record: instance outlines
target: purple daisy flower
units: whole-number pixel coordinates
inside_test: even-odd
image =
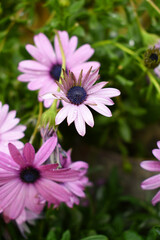
[[[153,149],[152,152],[153,154],[159,161],[151,161],[153,160],[142,161],[140,165],[143,169],[154,172],[160,172],[160,145],[160,141],[157,142],[158,149]],[[145,190],[150,190],[155,189],[160,187],[160,174],[158,174],[156,175],[151,177],[142,182],[141,187]],[[158,202],[160,201],[160,191],[158,191],[158,192],[154,197],[152,200],[152,204],[154,205]]]
[[[6,153],[9,153],[8,148],[8,143],[12,143],[19,149],[23,148],[24,144],[20,141],[18,140],[24,137],[24,132],[26,128],[26,126],[22,125],[18,125],[20,119],[15,117],[16,116],[16,112],[17,111],[13,110],[9,112],[9,107],[7,104],[3,105],[0,101],[0,151],[2,151]]]
[[[79,198],[84,198],[85,196],[85,195],[84,191],[87,186],[91,186],[91,184],[89,181],[88,177],[86,177],[86,174],[88,170],[88,166],[89,167],[87,163],[83,161],[79,161],[73,162],[71,160],[71,150],[66,151],[68,152],[60,151],[60,159],[61,165],[63,169],[68,168],[70,168],[74,170],[79,171],[79,178],[75,181],[70,182],[70,181],[64,183],[64,185],[69,192],[72,193],[68,202],[66,202],[67,206],[72,208],[74,204],[79,204]]]
[[[98,73],[99,69],[91,72],[91,68],[83,77],[82,72],[77,79],[74,74],[69,72],[69,77],[64,71],[64,79],[61,79],[62,83],[57,82],[57,84],[61,90],[60,92],[55,92],[47,94],[42,97],[45,99],[55,98],[62,100],[64,105],[62,109],[57,113],[55,120],[56,125],[60,124],[67,116],[67,122],[69,126],[73,122],[74,122],[76,129],[81,136],[85,135],[86,131],[85,122],[91,127],[95,126],[94,125],[94,121],[92,113],[86,105],[93,109],[99,113],[107,117],[111,117],[112,115],[111,111],[104,105],[113,105],[114,103],[110,98],[120,95],[120,90],[113,88],[108,88],[102,89],[108,82],[100,82],[94,85],[94,84],[100,77]]]
[[[13,144],[9,144],[10,156],[0,151],[0,172],[1,170],[0,179],[0,211],[6,216],[10,219],[15,219],[19,217],[24,209],[26,208],[36,213],[40,213],[42,209],[41,203],[42,205],[46,201],[55,204],[58,202],[68,202],[70,197],[70,193],[61,185],[55,182],[65,183],[63,182],[73,181],[77,180],[79,174],[77,171],[69,169],[57,169],[57,164],[53,164],[41,165],[46,161],[53,151],[57,143],[57,137],[53,136],[44,143],[35,155],[34,147],[30,143],[26,143],[23,149],[23,154],[21,154]]]
[[[55,81],[58,81],[60,76],[62,65],[62,58],[57,36],[55,36],[54,45],[54,50],[49,40],[43,33],[40,33],[34,37],[34,42],[36,46],[30,45],[31,44],[26,45],[26,49],[35,60],[29,60],[21,61],[18,67],[19,71],[24,72],[18,78],[19,81],[25,82],[29,82],[28,87],[29,90],[40,90],[38,98],[40,102],[43,100],[41,96],[49,92],[57,90],[57,85]],[[94,49],[90,47],[88,43],[82,46],[76,50],[78,42],[78,37],[74,36],[69,39],[68,33],[65,31],[58,31],[64,52],[66,60],[66,72],[72,71],[75,75],[79,73],[82,68],[85,73],[92,65],[94,70],[95,69],[100,66],[99,62],[94,61],[86,62],[94,53]],[[54,99],[48,99],[44,101],[45,107],[50,107]]]

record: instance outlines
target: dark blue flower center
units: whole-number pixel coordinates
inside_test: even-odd
[[[31,166],[26,166],[28,167],[23,168],[20,173],[20,177],[23,182],[28,183],[33,183],[37,181],[40,177],[40,173],[39,170]]]
[[[87,94],[84,88],[79,86],[75,86],[71,88],[70,88],[67,94],[67,98],[69,99],[72,104],[79,105],[85,101],[87,97]]]
[[[156,53],[152,53],[149,58],[153,61],[158,61],[158,55]]]
[[[50,71],[50,76],[54,79],[58,81],[60,77],[62,66],[61,64],[56,64],[54,65],[53,65]]]

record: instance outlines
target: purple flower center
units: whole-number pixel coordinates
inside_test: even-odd
[[[152,53],[149,58],[153,61],[156,61],[157,63],[158,59],[158,55],[156,53]]]
[[[87,98],[87,94],[84,88],[79,86],[75,86],[71,88],[70,88],[67,94],[67,98],[69,99],[72,104],[79,105],[83,103],[86,99]]]
[[[61,64],[56,64],[54,65],[53,65],[50,71],[50,76],[54,79],[58,81],[60,77],[62,66]]]
[[[20,173],[20,177],[23,182],[28,183],[33,183],[37,181],[40,177],[40,171],[37,169],[31,166],[26,166],[28,167],[23,168]]]

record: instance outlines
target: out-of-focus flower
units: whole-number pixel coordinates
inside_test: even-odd
[[[28,224],[33,225],[34,225],[36,220],[41,218],[43,217],[39,214],[37,214],[27,209],[24,209],[21,214],[17,219],[15,219],[17,225],[21,233],[24,237],[26,237],[26,233],[28,233],[29,235],[30,231]]]
[[[155,69],[154,67],[154,71],[159,78],[160,78],[160,63]],[[159,50],[160,52],[160,41],[158,41],[156,45],[155,43],[155,48]]]
[[[13,144],[9,143],[8,148],[9,146],[10,156],[0,151],[0,168],[1,172],[0,177],[0,211],[6,216],[10,219],[17,219],[22,213],[25,207],[26,208],[38,214],[39,214],[42,209],[41,204],[44,204],[44,201],[49,201],[50,203],[57,204],[57,202],[68,202],[70,197],[70,193],[61,185],[55,182],[65,183],[63,182],[74,181],[78,179],[78,172],[74,170],[66,168],[67,169],[57,169],[57,164],[53,164],[41,165],[46,161],[53,151],[57,143],[57,137],[53,136],[44,143],[35,155],[34,147],[30,143],[26,143],[23,149],[23,154],[21,154]]]
[[[41,214],[37,214],[27,209],[24,209],[21,214],[20,214],[18,218],[15,219],[15,221],[19,230],[20,230],[21,234],[26,238],[26,233],[30,233],[30,228],[29,230],[28,224],[33,225],[34,225],[36,220],[42,218],[42,215]],[[8,218],[8,216],[3,215],[3,218],[6,223],[9,223],[11,219]],[[43,210],[44,205],[41,205]]]
[[[157,142],[158,149],[153,149],[152,152],[153,154],[159,161],[146,160],[146,161],[141,162],[140,166],[146,170],[154,172],[160,172],[160,141]],[[160,174],[158,174],[156,175],[151,177],[142,182],[141,187],[145,190],[150,190],[155,189],[160,187]],[[158,191],[158,192],[154,197],[152,200],[152,204],[154,205],[158,202],[160,201],[160,191]]]
[[[110,98],[120,95],[120,90],[113,88],[106,88],[102,89],[108,82],[100,82],[94,85],[94,84],[99,78],[98,70],[91,72],[91,68],[83,77],[82,72],[77,79],[74,74],[69,72],[69,77],[64,71],[64,79],[61,79],[62,83],[57,82],[57,83],[61,90],[60,92],[55,92],[47,94],[42,97],[45,99],[55,98],[63,100],[64,105],[57,114],[55,120],[55,124],[58,125],[67,117],[67,122],[69,126],[73,122],[74,122],[76,129],[81,136],[84,136],[86,132],[86,128],[85,123],[87,123],[90,127],[94,127],[94,121],[92,113],[86,105],[93,109],[99,113],[107,117],[111,117],[112,114],[109,108],[104,105],[113,105],[114,103]]]
[[[71,181],[66,182],[63,184],[66,189],[73,194],[69,197],[71,198],[66,202],[67,206],[72,208],[74,204],[77,204],[78,206],[80,198],[84,198],[85,197],[85,193],[84,191],[87,186],[91,186],[91,184],[89,181],[88,177],[86,177],[86,174],[88,170],[88,165],[87,163],[83,161],[79,161],[73,162],[71,160],[71,150],[70,150],[66,152],[64,151],[60,148],[59,157],[60,155],[60,162],[63,169],[70,168],[79,172],[79,178],[75,181],[69,182]]]
[[[62,65],[62,58],[57,36],[55,36],[54,45],[54,50],[49,40],[43,33],[40,33],[34,37],[34,42],[36,46],[30,45],[31,44],[26,45],[26,49],[35,60],[29,60],[21,61],[18,67],[19,71],[24,72],[18,78],[19,81],[25,82],[29,82],[28,87],[29,90],[40,90],[38,98],[40,102],[43,100],[41,96],[49,92],[57,90],[57,85],[55,81],[58,81],[60,76]],[[91,66],[95,69],[100,66],[99,62],[93,61],[86,62],[94,53],[94,49],[89,46],[91,45],[87,44],[82,46],[76,50],[78,42],[78,37],[74,36],[69,39],[68,33],[65,31],[58,31],[62,45],[65,56],[66,64],[66,72],[72,71],[75,75],[79,74],[79,73],[82,68],[85,74]],[[45,107],[50,107],[54,99],[48,99],[44,101]]]
[[[157,67],[160,63],[160,49],[155,47],[151,48],[150,48],[145,52],[144,57],[144,63],[147,68],[153,69]]]
[[[0,104],[0,151],[2,151],[6,153],[9,153],[8,148],[8,143],[12,143],[19,149],[23,148],[24,144],[20,141],[18,140],[24,137],[24,132],[26,128],[26,126],[22,125],[18,125],[20,119],[15,117],[16,116],[16,112],[17,111],[13,110],[9,112],[9,106],[6,104],[2,105],[1,101]]]

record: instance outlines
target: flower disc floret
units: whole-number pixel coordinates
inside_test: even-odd
[[[28,183],[35,183],[40,177],[40,171],[32,166],[28,166],[26,167],[21,169],[20,173],[20,177],[23,182]]]
[[[79,105],[83,103],[86,99],[87,98],[87,94],[84,88],[79,86],[75,86],[71,88],[68,90],[67,96],[71,103],[76,104],[74,105]]]

